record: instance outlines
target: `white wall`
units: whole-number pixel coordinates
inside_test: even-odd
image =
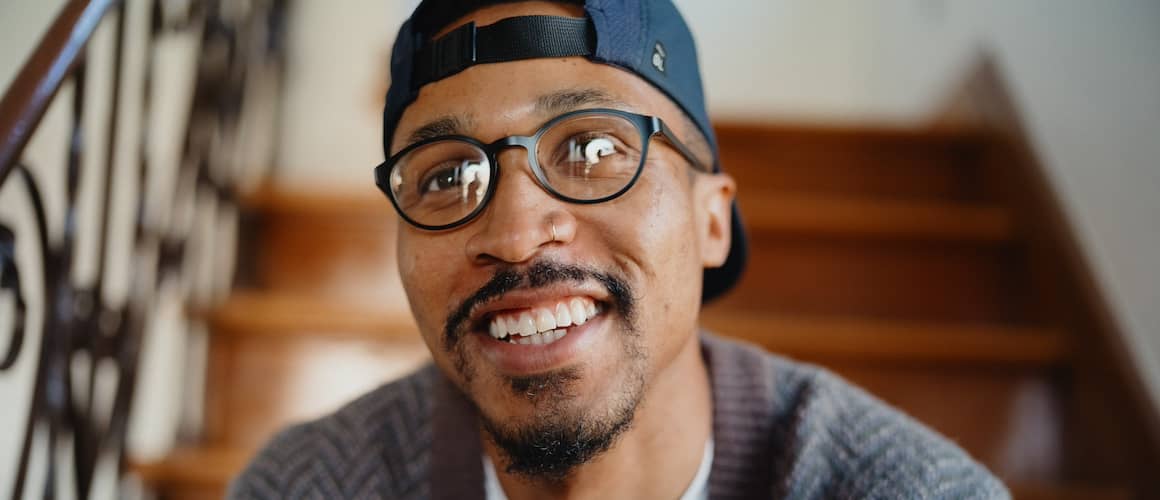
[[[372,168],[383,160],[381,151],[382,109],[387,86],[390,49],[398,26],[418,2],[414,0],[349,0],[320,2],[299,0],[294,3],[290,17],[289,58],[286,71],[278,168],[282,182],[298,185],[373,189]]]

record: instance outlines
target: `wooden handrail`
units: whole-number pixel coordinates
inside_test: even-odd
[[[7,178],[40,122],[49,104],[71,71],[103,17],[119,0],[73,0],[65,5],[0,100],[0,185]]]

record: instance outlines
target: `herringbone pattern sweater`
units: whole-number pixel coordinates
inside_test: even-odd
[[[703,333],[701,342],[713,384],[715,453],[710,476],[711,498],[874,499],[977,499],[1010,498],[1003,485],[955,445],[825,370],[771,355],[749,346]],[[483,499],[482,452],[472,407],[430,365],[408,377],[375,390],[327,417],[287,429],[274,438],[231,486],[230,499]]]

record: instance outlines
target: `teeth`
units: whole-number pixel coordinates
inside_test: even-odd
[[[536,317],[536,332],[542,332],[551,331],[557,327],[555,316],[549,309],[538,309],[535,311]]]
[[[529,313],[525,312],[519,316],[518,325],[518,333],[522,336],[529,336],[538,332],[534,321]]]
[[[541,333],[525,337],[520,337],[512,339],[510,342],[522,345],[548,345],[564,337],[568,333],[564,328]]]
[[[567,327],[574,325],[583,325],[590,319],[600,313],[602,309],[593,301],[587,298],[573,297],[548,307],[539,307],[516,314],[498,315],[489,323],[489,334],[494,338],[524,345],[546,345],[562,338],[567,332]]]
[[[569,305],[573,323],[577,325],[583,325],[587,320],[587,310],[586,308],[580,299],[572,299]]]
[[[504,322],[502,318],[498,318],[491,322],[489,326],[489,334],[494,338],[499,339],[507,333],[504,330],[503,324]]]
[[[557,304],[555,314],[556,318],[556,327],[561,328],[572,325],[572,318],[568,307],[563,303]]]

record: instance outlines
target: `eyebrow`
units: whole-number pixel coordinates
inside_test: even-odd
[[[534,108],[537,114],[548,115],[561,114],[588,106],[602,106],[632,109],[632,107],[603,90],[595,88],[582,88],[578,89],[568,89],[544,94],[537,98]],[[470,135],[466,132],[471,129],[473,121],[470,116],[462,115],[447,115],[429,122],[415,129],[408,137],[404,147],[432,138],[451,135]]]
[[[539,114],[560,114],[588,106],[601,106],[625,108],[632,107],[603,90],[595,88],[581,88],[562,90],[542,95],[537,98],[535,109]]]
[[[458,115],[447,115],[431,121],[416,129],[409,135],[405,145],[412,144],[435,137],[451,135],[465,135],[472,121],[469,117]]]

